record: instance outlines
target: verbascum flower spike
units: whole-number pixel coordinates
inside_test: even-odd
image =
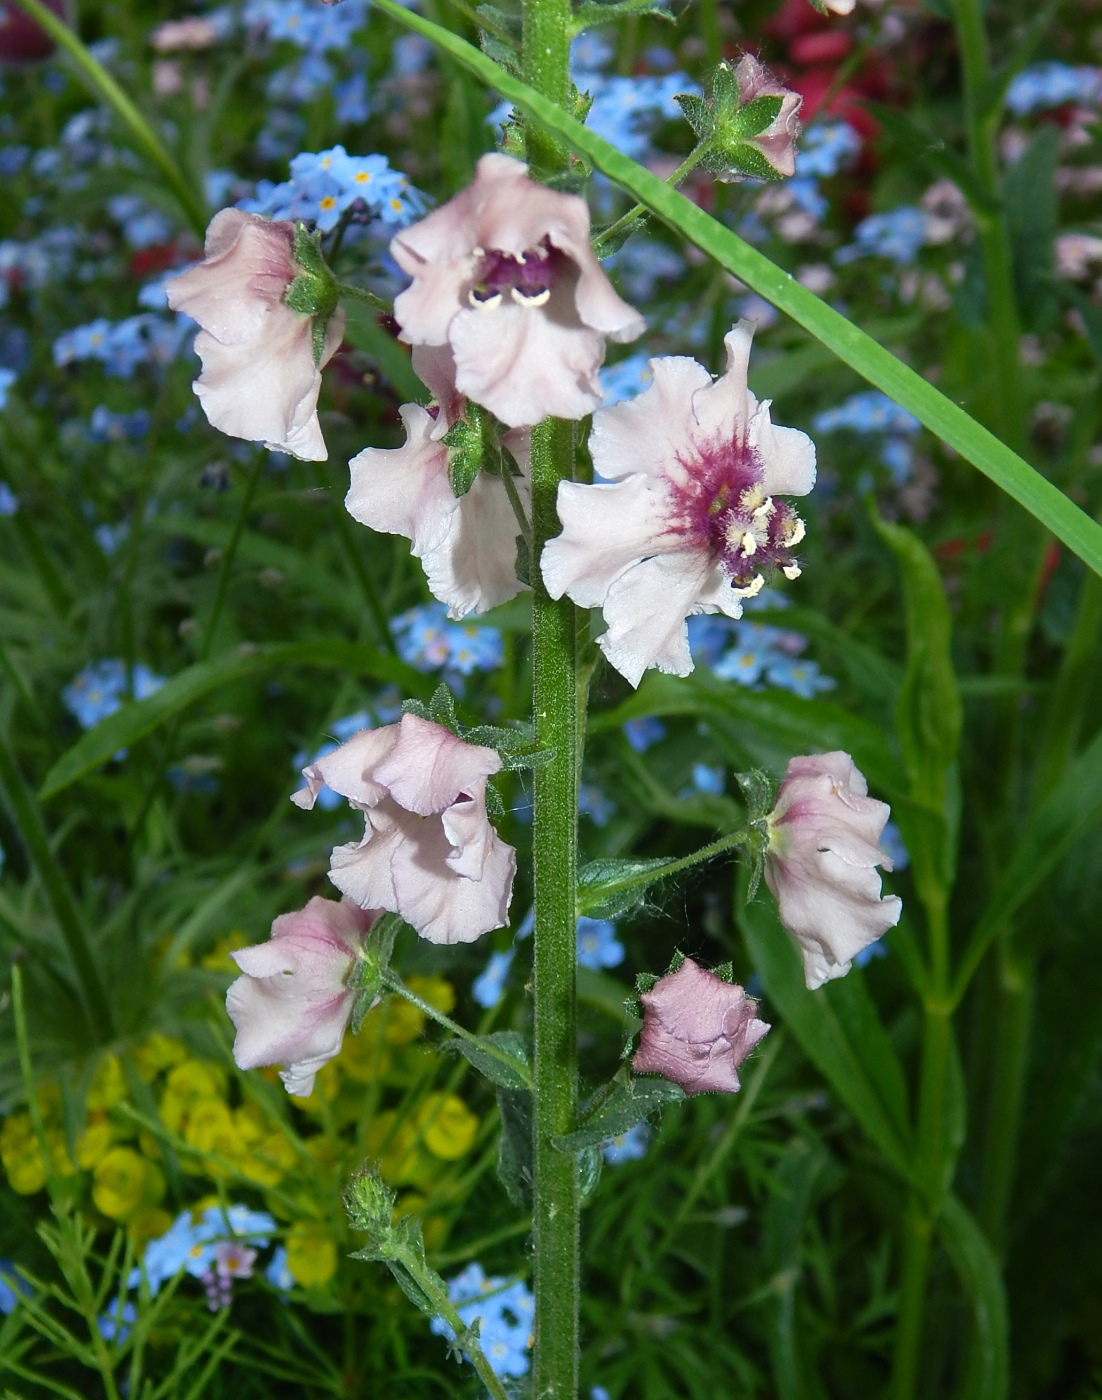
[[[685,958],[677,969],[658,980],[650,990],[642,993],[643,1025],[631,1066],[635,1073],[657,1073],[682,1086],[689,1094],[711,1091],[736,1092],[740,1087],[738,1068],[771,1027],[757,1018],[757,1003],[740,987],[702,968],[690,958]]]
[[[328,457],[317,414],[322,369],[340,345],[346,320],[332,280],[313,237],[290,221],[272,222],[233,208],[216,214],[207,231],[204,261],[166,283],[168,306],[193,318],[201,326],[194,345],[204,368],[194,387],[209,422],[227,435],[253,441],[305,460],[322,461]]]
[[[397,234],[390,245],[391,254],[413,283],[396,298],[394,312],[404,342],[417,346],[450,346],[456,364],[456,389],[511,427],[532,426],[548,416],[578,420],[593,411],[601,399],[598,377],[606,340],[631,341],[644,330],[644,318],[617,295],[591,249],[589,208],[580,197],[554,191],[528,178],[525,164],[498,153],[481,157],[473,184],[421,221]]]
[[[338,889],[363,908],[395,911],[425,938],[434,943],[470,942],[489,930],[506,925],[516,861],[514,849],[501,841],[486,812],[486,779],[501,769],[503,760],[494,749],[466,743],[442,725],[406,713],[400,723],[361,731],[338,748],[302,770],[308,784],[291,799],[309,810],[323,785],[344,796],[366,818],[364,839],[333,849],[329,876]]]
[[[597,640],[612,665],[635,686],[648,667],[684,677],[693,670],[685,619],[693,614],[721,612],[734,619],[741,616],[743,598],[755,595],[775,567],[791,580],[801,572],[792,552],[805,535],[803,521],[780,496],[807,494],[815,480],[815,447],[805,433],[771,424],[769,400],[759,404],[747,387],[747,367],[754,324],[743,320],[726,336],[727,373],[714,382],[702,365],[685,356],[650,360],[653,384],[640,396],[596,413],[589,445],[595,470],[608,484],[561,483],[557,501],[563,532],[545,545],[541,559],[543,579],[553,599],[566,594],[582,607],[602,607],[608,630]]]
[[[228,989],[225,1005],[237,1031],[233,1055],[242,1070],[275,1064],[285,1065],[281,1077],[289,1093],[300,1096],[310,1095],[317,1070],[339,1053],[358,995],[351,976],[364,945],[364,938],[382,911],[361,909],[350,900],[334,901],[313,897],[303,909],[274,919],[269,941],[230,953],[243,974]]]
[[[768,886],[778,900],[780,921],[800,944],[807,987],[812,990],[848,972],[855,956],[899,922],[903,903],[897,895],[882,897],[878,866],[891,871],[892,859],[877,847],[890,813],[889,805],[869,797],[867,783],[848,753],[836,752],[791,759],[773,811],[766,820],[769,833],[763,873]]]

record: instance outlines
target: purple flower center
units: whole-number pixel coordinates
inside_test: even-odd
[[[467,298],[474,307],[493,310],[506,299],[523,306],[543,306],[550,298],[555,278],[556,263],[562,259],[545,238],[539,246],[518,255],[495,249],[475,251],[480,256]]]
[[[763,487],[764,465],[758,452],[739,438],[729,441],[717,440],[702,446],[695,444],[696,456],[677,458],[684,472],[682,479],[671,483],[673,502],[672,531],[690,538],[695,546],[719,561],[734,587],[759,589],[768,573],[779,566],[787,578],[796,578],[801,570],[790,552],[804,537],[804,523],[787,503],[767,495]]]

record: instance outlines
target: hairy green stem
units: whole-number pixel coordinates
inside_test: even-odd
[[[52,848],[39,806],[25,782],[4,734],[0,731],[0,791],[4,794],[25,848],[56,919],[67,947],[76,977],[78,994],[93,1036],[101,1043],[109,1041],[113,1033],[113,1021],[109,1000],[99,973],[81,914]]]
[[[139,149],[161,172],[195,233],[202,238],[208,220],[208,212],[203,202],[194,192],[154,131],[135,105],[115,80],[94,57],[71,29],[40,0],[15,0],[16,4],[32,18],[68,53],[86,84],[107,102],[131,133]]]
[[[578,1174],[575,1156],[557,1151],[552,1141],[574,1128],[577,1109],[576,956],[576,848],[579,732],[575,608],[567,599],[550,600],[537,570],[542,543],[559,529],[555,506],[558,482],[572,474],[573,424],[550,420],[532,431],[534,728],[536,746],[553,752],[552,760],[535,770],[533,847],[535,900],[534,1007],[534,1127],[533,1278],[536,1304],[533,1396],[540,1400],[574,1400],[577,1389],[578,1313],[580,1299]]]
[[[712,142],[703,142],[695,148],[665,181],[671,188],[677,188],[686,177],[701,161],[711,148]],[[644,205],[636,204],[610,226],[599,233],[598,244],[606,244],[625,230],[637,219],[648,211]]]
[[[570,42],[575,28],[571,0],[523,0],[523,45],[522,70],[525,83],[564,111],[570,110],[571,84],[569,70]],[[525,122],[526,153],[535,173],[544,176],[560,174],[568,164],[567,149],[544,126],[534,122]]]
[[[701,863],[750,842],[752,838],[750,831],[741,830],[721,838],[687,856],[666,862],[661,865],[588,889],[579,891],[577,911],[580,916],[601,905],[612,896],[643,887]]]

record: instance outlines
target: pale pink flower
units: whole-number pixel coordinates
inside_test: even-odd
[[[221,1280],[228,1281],[234,1278],[246,1279],[253,1276],[253,1269],[258,1251],[235,1241],[221,1241],[214,1246],[213,1254],[217,1275]]]
[[[366,448],[350,461],[351,485],[344,502],[351,517],[377,531],[402,535],[411,541],[411,553],[421,560],[432,594],[447,605],[453,618],[484,611],[505,602],[526,587],[515,575],[516,537],[520,529],[502,480],[481,470],[468,491],[457,499],[449,477],[452,451],[442,439],[462,414],[464,400],[456,394],[454,364],[447,348],[414,347],[413,366],[433,392],[437,403],[430,410],[410,403],[399,408],[408,441],[401,449]],[[530,500],[528,429],[513,429],[503,439],[523,473],[512,481],[519,499],[527,510]]]
[[[803,522],[778,494],[803,495],[815,484],[815,449],[804,432],[771,425],[768,400],[759,404],[747,388],[746,375],[753,325],[744,320],[726,336],[727,373],[715,382],[703,367],[687,356],[650,360],[653,383],[637,398],[597,412],[589,445],[595,470],[608,484],[560,483],[557,508],[564,530],[543,548],[542,576],[552,598],[567,594],[582,607],[602,607],[608,630],[597,640],[613,666],[635,686],[649,666],[683,677],[693,669],[685,619],[692,614],[721,612],[735,619],[741,615],[741,598],[758,593],[765,579],[761,571],[778,565],[789,579],[801,572],[790,552],[804,536]]]
[[[211,47],[219,38],[218,27],[209,19],[202,16],[192,16],[177,20],[165,21],[150,34],[150,43],[158,52],[174,52],[182,50],[201,50]]]
[[[738,83],[740,109],[758,97],[773,96],[782,98],[779,113],[760,134],[741,138],[756,148],[780,176],[793,176],[796,169],[796,143],[802,129],[799,114],[803,99],[801,95],[785,87],[750,54],[744,54],[735,69],[735,77]]]
[[[262,442],[266,447],[312,461],[326,460],[327,452],[316,415],[322,370],[341,343],[346,318],[338,307],[327,324],[320,361],[314,361],[314,318],[287,307],[284,297],[300,270],[293,256],[295,225],[289,221],[272,222],[233,208],[216,213],[207,231],[204,261],[166,283],[168,306],[195,319],[201,328],[194,345],[204,368],[194,387],[210,423],[229,436]]]
[[[881,880],[876,867],[892,870],[892,860],[877,846],[890,813],[889,805],[868,797],[867,782],[846,752],[791,758],[773,811],[769,818],[769,841],[764,870],[766,882],[778,900],[780,921],[800,943],[807,987],[813,990],[849,971],[853,958],[898,922],[903,904],[898,896],[881,897]]]
[[[381,911],[365,910],[348,900],[336,901],[313,897],[302,910],[276,917],[268,941],[230,953],[243,973],[229,987],[225,1006],[237,1030],[234,1048],[235,1061],[242,1070],[275,1064],[286,1066],[280,1075],[289,1093],[300,1096],[310,1095],[317,1070],[339,1053],[357,993],[347,984],[367,933]]]
[[[360,731],[336,750],[302,770],[308,784],[291,798],[301,807],[310,809],[323,784],[344,796],[366,817],[363,840],[338,847],[331,854],[330,879],[344,894],[365,908],[383,908],[397,913],[424,937],[434,943],[471,942],[485,932],[506,925],[515,866],[515,849],[503,843],[486,815],[486,780],[503,766],[495,750],[463,742],[443,726],[406,714],[399,724]]]
[[[552,190],[527,178],[527,166],[502,154],[482,156],[473,184],[418,223],[398,233],[390,245],[395,260],[414,281],[394,301],[402,340],[413,345],[450,346],[455,357],[458,391],[483,406],[510,427],[531,426],[549,415],[576,420],[590,413],[601,400],[598,376],[606,340],[631,341],[644,330],[644,319],[617,295],[591,249],[589,209],[581,198]]]
[[[739,987],[703,969],[690,958],[685,958],[678,970],[661,978],[641,999],[645,1013],[639,1043],[631,1064],[635,1073],[659,1073],[692,1093],[709,1091],[736,1092],[741,1087],[737,1069],[771,1027],[756,1018],[757,1004]]]

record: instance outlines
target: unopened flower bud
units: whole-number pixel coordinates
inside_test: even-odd
[[[682,1086],[689,1094],[709,1091],[736,1092],[740,1087],[737,1069],[771,1027],[756,1018],[757,1006],[741,987],[699,967],[691,958],[685,958],[678,970],[662,978],[641,997],[645,1019],[631,1068],[637,1073],[658,1073]]]
[[[395,1197],[394,1191],[384,1182],[375,1169],[365,1164],[353,1175],[344,1193],[344,1207],[353,1228],[375,1235],[391,1227]]]

